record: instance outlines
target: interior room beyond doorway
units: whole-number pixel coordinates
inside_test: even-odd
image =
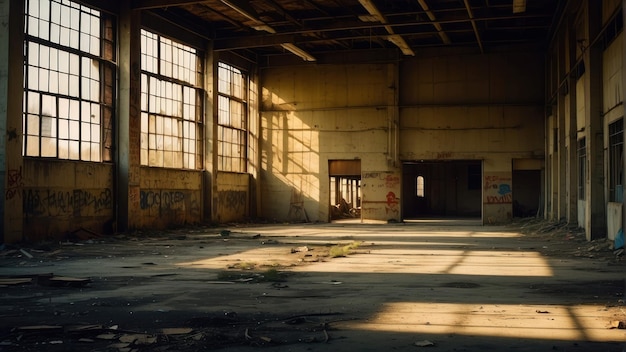
[[[473,218],[480,219],[482,214],[481,200],[482,194],[482,161],[419,161],[403,163],[402,198],[402,215],[404,220],[436,218]]]

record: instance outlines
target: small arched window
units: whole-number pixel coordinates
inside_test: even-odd
[[[424,177],[422,176],[418,176],[417,179],[416,184],[416,188],[417,192],[416,193],[417,197],[424,197],[425,184],[424,183]]]

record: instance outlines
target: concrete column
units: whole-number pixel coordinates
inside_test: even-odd
[[[216,214],[216,204],[214,204],[212,195],[217,193],[217,184],[214,177],[217,173],[217,123],[217,107],[214,102],[214,98],[217,90],[217,72],[216,67],[217,61],[211,42],[207,48],[205,64],[205,85],[206,93],[204,111],[204,124],[205,128],[204,135],[204,150],[203,195],[203,215],[205,220],[210,221],[216,220],[213,214]],[[261,201],[260,191],[257,199],[259,205]],[[260,185],[257,186],[260,190]]]
[[[567,158],[567,173],[568,183],[567,190],[568,194],[567,199],[568,204],[567,215],[567,222],[570,224],[578,224],[578,174],[578,148],[576,110],[576,95],[574,92],[576,85],[576,80],[573,78],[569,78],[567,82],[569,88],[568,111],[565,118],[569,120],[569,128],[566,133],[568,141],[569,147]]]
[[[559,154],[557,148],[559,142],[557,133],[554,133],[558,127],[558,108],[552,108],[552,114],[548,120],[548,134],[545,136],[551,141],[549,144],[549,149],[547,154],[550,161],[550,217],[547,219],[554,220],[559,220],[559,214]]]
[[[626,57],[626,35],[622,34],[621,36],[622,40],[622,46],[623,50],[622,55],[622,87],[626,87],[626,66],[623,62]],[[626,0],[622,0],[622,14],[623,22],[626,21]],[[622,208],[623,213],[622,220],[622,229],[624,229],[626,222],[626,205],[623,205]],[[624,99],[622,106],[624,110],[622,115],[626,117],[626,97],[622,93],[622,99]],[[623,175],[622,185],[626,185],[626,175]],[[623,149],[624,147],[623,155],[626,155],[626,143],[623,143]],[[624,194],[622,200],[626,199],[626,194]],[[626,169],[626,160],[625,162],[625,171]]]
[[[584,95],[585,103],[585,127],[587,146],[587,158],[589,178],[586,190],[585,229],[587,241],[606,237],[606,208],[604,192],[604,149],[602,109],[602,47],[597,43],[587,49],[583,56],[585,67],[585,91]],[[601,8],[595,1],[587,0],[586,4],[587,14],[587,22],[586,33],[589,42],[596,37],[601,28]]]
[[[129,1],[120,1],[119,31],[119,84],[118,117],[116,140],[116,172],[117,230],[122,231],[138,227],[137,222],[140,218],[140,142],[141,112],[140,108],[141,76],[140,55],[141,51],[140,38],[140,12],[131,10]]]
[[[551,146],[550,139],[552,134],[551,125],[551,115],[546,112],[544,127],[545,141],[544,145],[545,151],[544,181],[544,219],[549,220],[552,218],[552,210],[551,206],[552,202],[552,175],[553,171],[552,168],[553,166],[551,160]]]
[[[12,243],[22,240],[23,234],[22,190],[23,186],[22,127],[23,78],[24,18],[24,5],[22,0],[0,0],[0,231],[0,243]]]
[[[567,218],[568,202],[568,174],[568,158],[569,150],[566,144],[566,125],[565,96],[559,92],[557,100],[556,118],[557,128],[557,148],[556,163],[558,168],[557,183],[558,200],[557,215],[557,220],[563,220]],[[561,55],[559,55],[559,65],[564,64],[561,60]]]
[[[249,155],[249,159],[252,161],[248,171],[251,175],[250,202],[250,218],[257,218],[262,212],[262,205],[260,201],[261,197],[261,176],[260,178],[261,168],[260,166],[262,161],[260,150],[261,150],[260,139],[261,127],[261,121],[259,112],[260,100],[262,98],[259,81],[260,81],[258,67],[250,72],[251,85],[250,90],[249,106],[250,136],[249,142],[251,146],[249,150],[254,150],[253,155]]]
[[[571,224],[578,224],[578,174],[578,142],[577,133],[576,106],[577,101],[575,92],[576,86],[576,79],[570,75],[566,82],[567,86],[566,113],[565,119],[567,119],[569,127],[566,132],[569,148],[567,157],[568,197],[567,223]],[[564,37],[565,47],[565,72],[570,73],[573,67],[573,63],[576,62],[576,36],[573,28],[575,28],[573,18],[571,18]]]
[[[399,83],[399,64],[395,63],[387,64],[387,99],[388,105],[387,109],[388,123],[388,153],[387,158],[390,168],[396,170],[402,167],[399,164]]]

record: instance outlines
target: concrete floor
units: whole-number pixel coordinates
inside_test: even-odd
[[[0,276],[28,278],[47,273],[91,280],[86,286],[61,280],[61,288],[34,279],[30,284],[10,284],[0,288],[0,351],[187,351],[210,350],[249,351],[412,351],[426,349],[433,351],[622,351],[626,341],[626,330],[611,326],[626,319],[623,302],[625,265],[613,252],[608,241],[585,242],[583,232],[534,220],[525,220],[509,226],[484,226],[458,221],[442,223],[356,224],[352,223],[255,225],[224,227],[199,227],[166,232],[132,233],[106,238],[77,234],[82,240],[7,248],[0,252]],[[345,257],[335,257],[331,254],[346,244],[353,248]]]

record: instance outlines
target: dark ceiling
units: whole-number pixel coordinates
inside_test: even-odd
[[[297,56],[306,61],[316,61],[328,54],[363,53],[367,50],[384,49],[394,49],[401,55],[412,55],[426,47],[458,46],[471,47],[481,52],[486,52],[505,45],[528,43],[545,44],[549,41],[555,24],[566,0],[254,0],[250,1],[234,0],[134,0],[132,8],[150,11],[173,23],[184,23],[186,27],[205,37],[212,39],[215,51],[232,50],[259,57],[284,55]]]

